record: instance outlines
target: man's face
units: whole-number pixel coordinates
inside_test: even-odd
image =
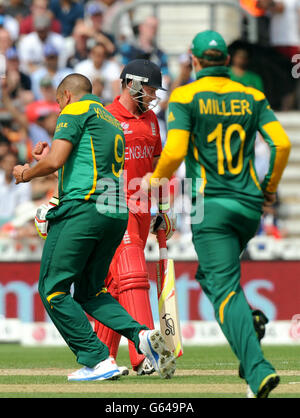
[[[39,38],[43,41],[45,41],[46,40],[49,33],[50,28],[48,27],[44,27],[46,28],[42,28],[36,29],[36,33],[37,32]]]
[[[100,68],[103,63],[106,57],[106,53],[105,48],[99,45],[95,47],[94,47],[91,53],[91,57],[94,64],[96,68]]]
[[[58,66],[58,56],[54,54],[50,54],[52,55],[48,55],[45,59],[45,63],[48,69],[55,71],[57,70]]]
[[[144,85],[143,88],[146,94],[143,98],[143,102],[145,107],[148,109],[150,104],[152,101],[157,99],[156,93],[157,89],[146,85]]]
[[[146,85],[143,85],[141,90],[134,96],[133,95],[133,99],[137,104],[141,112],[145,112],[150,109],[150,104],[157,99],[156,93],[157,89]],[[151,106],[152,109],[155,106]]]
[[[6,176],[11,177],[12,177],[12,174],[14,166],[17,164],[17,158],[14,154],[10,153],[6,154],[1,161],[0,166],[1,169],[5,172]]]

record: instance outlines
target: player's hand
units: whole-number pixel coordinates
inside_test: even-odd
[[[58,198],[54,197],[52,197],[49,202],[48,204],[42,204],[42,205],[38,207],[35,218],[35,226],[40,237],[44,239],[48,238],[47,237],[48,231],[48,222],[46,218],[48,211],[59,204],[59,202]]]
[[[19,165],[15,166],[12,173],[15,178],[16,181],[15,184],[23,183],[26,182],[23,177],[23,172],[28,169],[30,168],[29,164],[24,164],[26,165]]]
[[[272,193],[264,192],[264,199],[263,208],[267,208],[272,206],[276,203],[277,199],[277,197],[276,193]]]
[[[144,192],[148,192],[149,191],[151,187],[150,183],[150,179],[153,173],[150,172],[146,174],[142,179],[141,184],[141,188]]]
[[[35,146],[32,152],[32,155],[35,160],[38,161],[46,157],[50,150],[49,144],[47,142],[43,142],[39,141]]]
[[[176,217],[173,212],[170,211],[167,215],[167,213],[159,213],[154,216],[151,221],[150,226],[150,232],[156,235],[157,231],[163,229],[161,230],[165,230],[166,234],[166,238],[167,240],[171,238],[176,230]]]

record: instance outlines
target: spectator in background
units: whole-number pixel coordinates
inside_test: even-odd
[[[48,0],[33,0],[29,9],[31,13],[24,17],[20,21],[20,35],[25,35],[34,32],[34,21],[35,17],[47,15],[50,17],[51,21],[50,25],[50,29],[52,32],[61,33],[61,25],[59,21],[54,17],[48,8]],[[28,5],[27,8],[28,11]]]
[[[105,83],[101,78],[97,77],[92,80],[92,89],[93,87],[92,93],[100,98],[101,102],[102,100]]]
[[[85,20],[87,25],[91,30],[90,37],[95,39],[98,42],[102,43],[106,48],[108,56],[114,55],[116,49],[114,36],[111,35],[103,31],[103,17],[104,9],[99,2],[91,2],[86,8],[86,18]]]
[[[118,64],[111,60],[107,59],[107,52],[105,47],[102,43],[97,43],[91,50],[90,54],[88,59],[81,62],[77,64],[74,68],[74,72],[84,75],[89,78],[92,84],[94,79],[99,78],[104,82],[104,86],[102,98],[105,104],[111,103],[116,96],[120,94],[120,84],[119,79],[121,70]]]
[[[6,13],[11,16],[15,18],[19,23],[24,17],[29,15],[30,11],[29,7],[27,2],[23,0],[10,0],[8,5],[5,8]]]
[[[4,134],[2,131],[2,126],[0,126],[0,161],[4,155],[5,155],[10,151],[11,147],[10,141],[8,139]]]
[[[245,14],[242,21],[242,25],[243,29],[242,38],[247,41],[250,41],[249,36],[249,19],[247,14],[249,14],[256,19],[257,25],[257,36],[259,44],[267,47],[270,43],[270,19],[267,10],[270,4],[274,0],[239,0],[239,3],[242,9],[244,9],[246,13]]]
[[[27,202],[31,200],[31,187],[30,183],[22,183],[22,187],[18,187],[15,183],[14,178],[12,175],[13,169],[16,164],[18,164],[18,158],[17,154],[10,150],[2,158],[0,162],[0,223],[1,225],[10,220],[14,217],[16,207],[22,203]]]
[[[300,53],[300,0],[274,0],[268,8],[270,15],[270,43],[280,53],[290,59],[296,54]]]
[[[56,90],[51,79],[46,76],[40,80],[40,85],[41,99],[31,103],[26,108],[26,121],[25,123],[32,150],[39,141],[46,142],[51,146],[51,140],[54,134],[56,122],[60,109],[56,101]]]
[[[58,58],[63,58],[64,52],[64,38],[59,34],[51,31],[51,20],[48,14],[34,17],[34,31],[22,37],[18,43],[18,51],[22,70],[26,73],[30,74],[44,64],[44,48],[46,44],[51,44],[59,51],[60,57]]]
[[[33,100],[33,95],[31,91],[31,80],[29,76],[20,70],[20,66],[18,54],[16,48],[12,47],[6,51],[6,77],[8,92],[13,100],[18,100],[23,106]]]
[[[178,76],[177,74],[176,78],[172,81],[172,83],[170,87],[170,92],[174,90],[176,88],[180,86],[185,85],[193,81],[195,81],[195,79],[193,75],[193,70],[191,58],[189,54],[188,53],[184,53],[179,56],[178,62],[179,66]]]
[[[13,46],[13,41],[10,35],[9,31],[0,25],[0,53],[5,55],[7,50]]]
[[[253,87],[261,91],[264,91],[263,85],[263,81],[259,74],[249,70],[249,63],[250,53],[247,47],[241,45],[234,50],[231,56],[231,64],[229,68],[229,73],[232,80],[240,83],[246,86]]]
[[[75,26],[72,34],[71,43],[69,47],[70,53],[67,59],[66,66],[73,69],[78,63],[84,60],[88,59],[90,50],[89,47],[88,42],[91,36],[91,30],[83,21],[79,21]]]
[[[7,13],[5,6],[5,0],[0,0],[0,26],[4,28],[9,32],[10,36],[14,43],[18,38],[19,34],[19,23],[17,19]]]
[[[269,5],[268,10],[271,16],[270,27],[270,40],[271,44],[279,54],[286,58],[288,63],[289,63],[287,76],[291,77],[292,66],[293,66],[292,60],[293,56],[300,53],[300,0],[275,0]],[[290,89],[283,98],[282,103],[282,110],[291,110],[296,107],[300,109],[299,90],[300,89],[298,79],[294,79]]]
[[[62,30],[61,29],[61,34],[65,37],[71,36],[76,23],[80,20],[84,18],[84,7],[82,1],[68,0],[50,0],[49,7],[53,14],[60,21]]]
[[[15,106],[8,93],[7,85],[6,81],[2,80],[2,87],[3,103],[5,107],[10,113],[14,121],[19,125],[20,129],[24,132],[23,137],[26,139],[27,153],[25,160],[31,160],[31,152],[37,142],[41,141],[46,142],[50,145],[54,131],[57,117],[60,111],[59,105],[56,101],[56,91],[53,87],[51,80],[47,78],[41,79],[41,91],[43,96],[42,100],[38,100],[26,105],[24,113],[20,112],[18,108]]]
[[[41,100],[43,96],[40,88],[41,84],[41,80],[47,78],[51,80],[54,87],[57,88],[63,78],[72,72],[72,70],[68,68],[59,68],[58,64],[59,52],[54,46],[50,44],[46,44],[44,47],[45,64],[39,68],[31,74],[32,88],[33,93],[36,100]]]
[[[103,31],[113,36],[114,36],[113,29],[113,22],[115,17],[126,2],[130,2],[132,0],[96,0],[104,9],[103,20]],[[116,41],[134,40],[134,35],[131,18],[129,13],[123,13],[120,18],[117,28],[118,34],[118,38]],[[88,1],[87,6],[91,3]],[[94,2],[95,0],[91,0]]]
[[[120,52],[122,59],[122,64],[126,65],[130,61],[136,59],[143,58],[151,61],[160,67],[164,79],[164,84],[169,84],[170,80],[168,65],[168,58],[165,52],[160,49],[156,44],[156,40],[159,24],[159,20],[154,16],[148,16],[143,22],[138,25],[138,32],[136,40],[132,42],[125,42],[120,45]]]

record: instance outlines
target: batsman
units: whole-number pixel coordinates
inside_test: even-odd
[[[120,75],[122,87],[121,95],[115,98],[114,102],[106,108],[122,125],[125,137],[125,157],[124,172],[126,199],[129,210],[129,216],[128,225],[122,241],[113,258],[106,281],[106,286],[111,295],[139,322],[153,329],[153,321],[149,295],[149,282],[144,250],[149,232],[151,220],[151,203],[148,193],[138,193],[143,175],[154,169],[161,153],[162,147],[158,120],[152,109],[158,102],[156,95],[157,89],[163,89],[161,72],[158,66],[150,61],[142,59],[136,59],[127,64]],[[159,203],[161,211],[166,213],[160,214],[153,218],[151,230],[155,233],[157,228],[165,228],[167,240],[172,236],[176,221],[168,216],[168,200],[162,197]],[[116,358],[120,341],[121,335],[99,322],[95,322],[95,330],[100,340],[108,346],[112,357]],[[129,354],[133,370],[139,375],[150,374],[155,371],[152,365],[146,357],[138,352],[133,343],[129,341]],[[122,367],[123,374],[128,374],[128,368]]]
[[[169,101],[167,141],[154,173],[146,175],[143,181],[144,190],[158,186],[160,179],[169,179],[185,158],[186,165],[186,177],[193,180],[192,201],[196,214],[198,205],[204,204],[204,216],[200,219],[191,217],[193,241],[199,262],[196,278],[214,307],[215,316],[229,344],[240,362],[242,373],[254,396],[258,398],[266,398],[279,382],[279,377],[271,364],[265,359],[253,325],[252,313],[240,284],[240,256],[248,242],[256,233],[264,205],[272,205],[275,199],[277,187],[288,160],[290,149],[290,142],[284,130],[274,114],[264,94],[257,90],[230,80],[228,69],[229,58],[226,44],[221,35],[214,31],[205,31],[197,34],[193,40],[191,48],[193,65],[197,80],[185,86],[176,88],[172,93]],[[270,158],[269,169],[261,185],[255,170],[255,139],[258,130],[270,148]]]

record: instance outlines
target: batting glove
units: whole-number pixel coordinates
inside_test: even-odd
[[[49,210],[55,207],[59,204],[59,199],[55,197],[52,197],[49,202],[48,204],[42,204],[42,205],[38,207],[35,218],[35,225],[38,233],[41,238],[45,239],[47,238],[48,230],[48,221],[46,220],[46,216]]]
[[[166,239],[169,240],[173,235],[176,229],[176,219],[175,215],[171,212],[167,213],[159,213],[154,216],[151,221],[150,226],[150,232],[156,235],[157,231],[161,229],[165,230],[166,232]]]

